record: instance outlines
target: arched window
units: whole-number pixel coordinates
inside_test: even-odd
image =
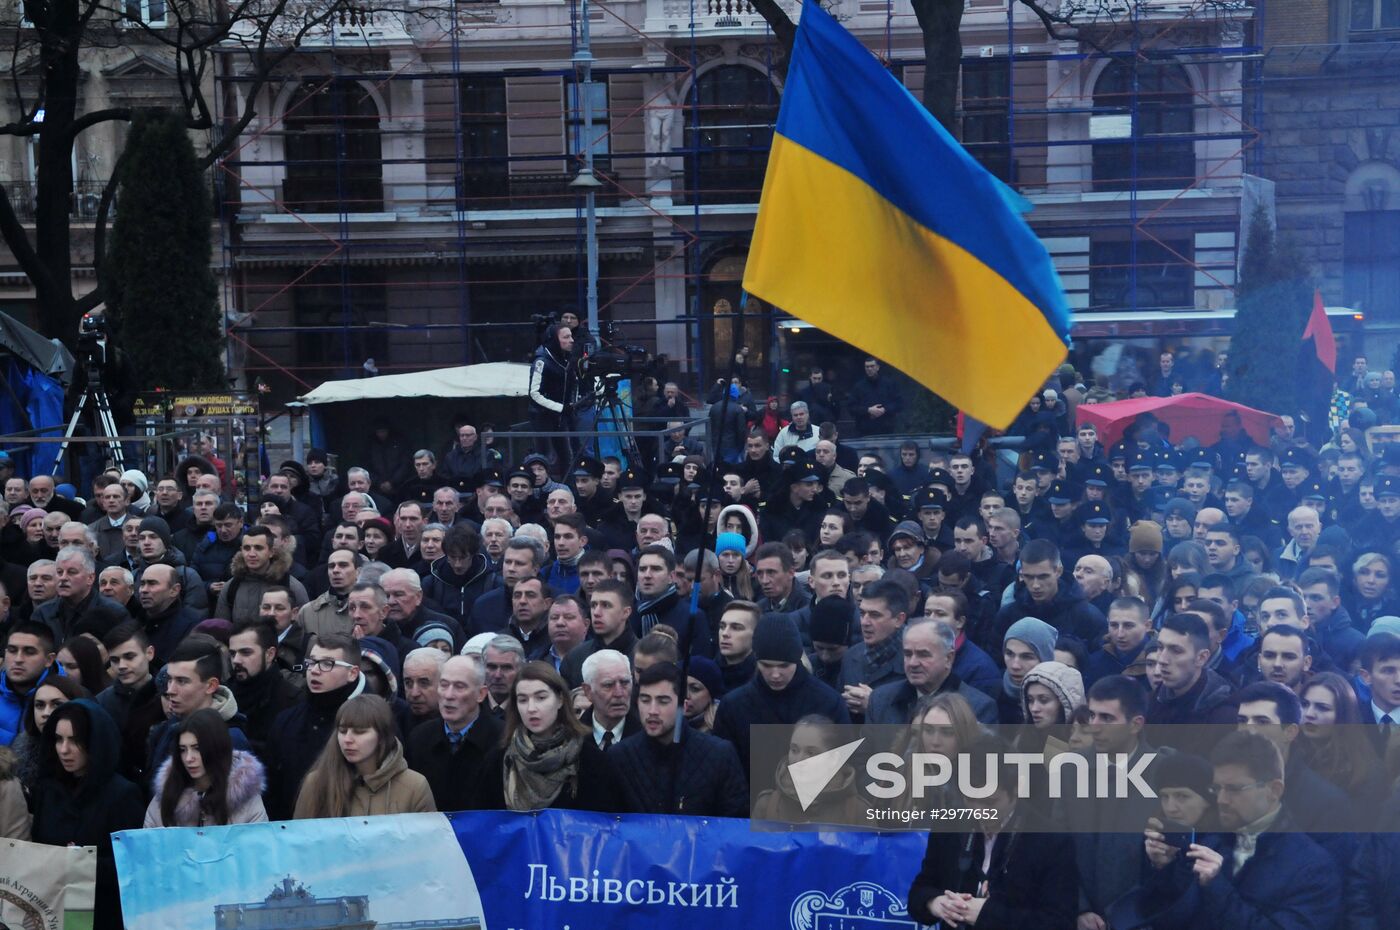
[[[358,81],[314,79],[304,82],[288,104],[284,119],[285,135],[286,176],[283,195],[288,208],[305,212],[373,212],[383,209],[382,163],[378,108],[367,90]]]
[[[686,119],[687,172],[682,185],[703,203],[755,202],[759,199],[778,110],[779,94],[769,78],[757,69],[728,64],[709,71],[699,77],[696,92],[698,99],[697,128]]]
[[[1093,144],[1093,181],[1097,190],[1156,189],[1186,188],[1196,177],[1194,142],[1190,138],[1194,125],[1192,86],[1184,69],[1174,64],[1114,60],[1104,69],[1094,88],[1096,138],[1105,140]]]

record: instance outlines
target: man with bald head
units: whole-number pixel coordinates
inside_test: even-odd
[[[1087,554],[1078,559],[1073,570],[1073,576],[1086,600],[1096,607],[1106,616],[1110,605],[1116,596],[1114,573],[1109,561],[1101,555]]]
[[[37,475],[29,480],[28,487],[31,504],[48,512],[61,512],[67,514],[73,520],[79,519],[83,512],[83,507],[74,501],[55,493],[55,480],[50,475]]]
[[[487,697],[484,666],[479,655],[449,657],[438,672],[438,712],[441,720],[429,720],[416,727],[406,741],[405,753],[409,766],[427,779],[439,808],[452,811],[480,809],[478,787],[484,780],[484,762],[489,752],[501,741],[502,724],[490,713],[482,713],[481,708]]]
[[[158,563],[147,567],[141,574],[138,597],[146,617],[145,630],[156,655],[152,664],[154,670],[163,666],[176,647],[204,617],[202,613],[184,604],[181,580],[174,567],[164,563]]]
[[[1205,545],[1206,535],[1211,528],[1218,524],[1228,522],[1228,517],[1223,510],[1213,507],[1206,507],[1198,510],[1193,528],[1193,537],[1195,542]]]

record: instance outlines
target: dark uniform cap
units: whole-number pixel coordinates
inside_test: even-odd
[[[891,477],[884,472],[874,469],[868,469],[864,481],[868,488],[876,488],[885,492],[887,496],[892,493],[899,493]]]
[[[1045,450],[1038,450],[1032,455],[1028,470],[1037,471],[1059,472],[1059,460],[1056,453]]]
[[[1315,479],[1303,482],[1299,486],[1299,500],[1312,500],[1327,501],[1329,496],[1328,492],[1324,483]]]
[[[576,459],[570,471],[570,476],[586,476],[601,479],[604,472],[604,467],[602,461],[592,456],[584,455]]]
[[[1111,520],[1109,508],[1103,502],[1093,501],[1080,505],[1076,512],[1077,521],[1081,524],[1109,524]]]
[[[787,465],[783,471],[784,481],[788,484],[808,481],[819,482],[823,479],[812,461],[803,459]]]
[[[1057,480],[1051,484],[1046,496],[1049,503],[1054,504],[1065,504],[1072,503],[1078,496],[1074,487],[1069,481]]]
[[[1084,475],[1083,483],[1086,485],[1093,485],[1101,487],[1107,487],[1111,476],[1110,470],[1102,463],[1097,462],[1090,465]]]
[[[942,484],[950,488],[954,486],[955,482],[950,472],[945,469],[939,468],[930,468],[926,484]]]
[[[659,466],[657,474],[656,482],[667,483],[677,483],[683,476],[683,464],[675,462],[669,462]]]
[[[641,489],[645,490],[647,483],[643,475],[633,469],[628,469],[620,473],[615,483],[615,489],[619,491],[626,489]]]
[[[1218,465],[1215,457],[1208,447],[1199,446],[1188,453],[1186,457],[1187,468],[1202,469],[1214,471]]]
[[[1173,449],[1164,452],[1158,455],[1155,465],[1156,470],[1161,471],[1175,471],[1179,472],[1183,470],[1185,466],[1184,456],[1178,451]]]
[[[1374,496],[1378,498],[1385,496],[1400,496],[1400,479],[1395,476],[1383,476],[1376,479],[1374,490]]]
[[[931,509],[944,510],[950,501],[948,497],[941,489],[930,487],[925,487],[918,490],[913,497],[913,510]]]
[[[526,479],[533,485],[534,477],[532,472],[522,467],[514,467],[506,475],[507,480],[518,477]]]
[[[1124,460],[1128,457],[1128,451],[1126,442],[1120,441],[1111,446],[1107,456],[1109,461]]]
[[[1156,456],[1149,450],[1132,450],[1127,460],[1127,468],[1128,472],[1145,470],[1153,471],[1157,464]]]
[[[473,489],[490,486],[504,487],[505,483],[499,469],[485,469],[477,473],[473,481]]]
[[[1291,467],[1304,469],[1310,471],[1314,469],[1315,463],[1311,454],[1305,449],[1295,446],[1286,450],[1279,459],[1280,470]]]

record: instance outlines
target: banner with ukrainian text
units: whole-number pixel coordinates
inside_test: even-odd
[[[0,842],[0,927],[19,928],[26,930],[91,930],[96,876],[96,849],[92,847],[59,847],[7,839]]]
[[[115,845],[126,930],[235,930],[239,928],[375,926],[379,930],[517,930],[521,928],[606,927],[612,930],[652,930],[664,919],[671,930],[712,930],[718,918],[724,925],[799,930],[841,926],[916,930],[903,902],[924,853],[923,836],[809,832],[753,833],[747,820],[609,815],[547,811],[534,815],[495,813],[432,814],[260,824],[221,828],[141,830],[116,834]]]

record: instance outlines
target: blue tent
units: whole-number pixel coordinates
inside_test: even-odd
[[[65,389],[72,379],[73,357],[61,343],[48,339],[4,313],[0,313],[0,376],[4,379],[0,392],[0,435],[47,429],[49,435],[60,436],[65,424],[63,415]],[[13,460],[18,474],[30,476],[51,473],[57,448],[54,444],[29,445],[7,444],[0,437],[0,448],[5,449]]]

